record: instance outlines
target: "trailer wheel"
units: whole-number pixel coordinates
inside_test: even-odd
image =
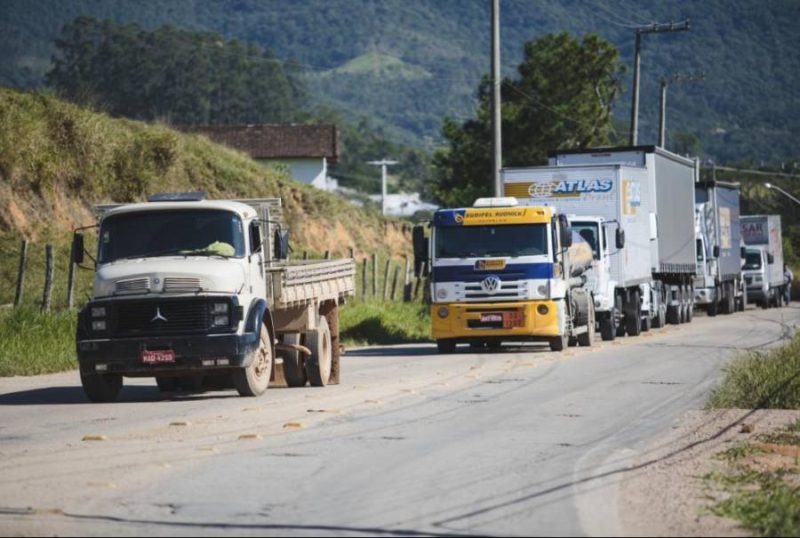
[[[549,345],[552,352],[558,352],[562,351],[567,347],[568,343],[568,336],[565,334],[560,336],[554,337],[549,338]]]
[[[440,354],[451,354],[455,352],[456,348],[456,342],[452,340],[442,339],[436,341],[437,349]]]
[[[630,294],[630,302],[626,306],[625,319],[626,331],[629,336],[639,336],[641,332],[641,312],[642,314],[640,299],[640,295],[638,290],[637,290]]]
[[[253,353],[252,361],[249,367],[235,369],[232,374],[235,387],[241,396],[258,396],[264,393],[267,389],[269,385],[273,366],[273,352],[271,335],[266,325],[262,325],[259,337],[259,346]]]
[[[657,313],[653,320],[653,328],[659,329],[665,327],[667,322],[666,317],[666,307],[663,305],[659,305]]]
[[[116,400],[123,385],[122,376],[118,374],[85,374],[81,373],[80,376],[82,385],[87,398],[94,403],[112,402]]]
[[[289,387],[303,387],[307,384],[308,378],[305,369],[305,360],[303,356],[299,351],[290,350],[284,352],[283,359],[283,364],[284,376]],[[282,335],[282,343],[290,345],[297,345],[301,344],[301,333],[290,333]]]
[[[611,341],[615,340],[617,327],[615,325],[615,311],[611,310],[607,315],[603,315],[599,321],[601,337],[602,341]]]
[[[327,385],[329,381],[331,373],[333,354],[330,329],[326,317],[320,316],[318,323],[318,329],[315,331],[309,331],[306,335],[306,340],[307,346],[312,352],[305,362],[305,367],[309,382],[313,386],[319,387]]]
[[[596,323],[594,305],[593,301],[590,299],[588,302],[587,327],[587,331],[577,336],[577,343],[583,347],[590,347],[594,344],[595,338],[595,327]]]

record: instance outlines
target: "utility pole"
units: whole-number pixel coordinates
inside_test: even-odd
[[[639,99],[640,73],[641,51],[641,39],[642,35],[650,33],[662,33],[682,31],[688,31],[690,27],[688,18],[686,21],[679,23],[653,24],[636,28],[635,41],[635,51],[633,84],[630,143],[631,147],[638,145],[638,121]]]
[[[387,182],[387,166],[390,166],[398,164],[398,162],[384,159],[380,161],[370,161],[366,164],[377,166],[381,166],[382,172],[382,196],[381,201],[382,215],[386,215]]]
[[[658,146],[665,149],[665,134],[666,100],[666,96],[667,88],[670,82],[676,83],[683,82],[701,81],[705,79],[705,74],[703,73],[697,75],[690,75],[676,74],[669,78],[665,77],[661,79],[660,109],[659,124],[659,137]]]
[[[500,11],[499,0],[492,0],[492,124],[492,145],[493,149],[492,158],[492,171],[494,183],[494,192],[496,197],[502,196],[502,191],[500,173],[502,166],[502,129],[501,106],[501,76],[500,53]]]

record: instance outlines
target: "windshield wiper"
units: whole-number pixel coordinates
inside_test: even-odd
[[[180,249],[173,248],[169,249],[148,252],[119,257],[113,261],[121,260],[125,260],[141,258],[154,257],[167,255],[172,254],[180,254]]]
[[[179,254],[187,256],[215,256],[220,257],[224,259],[229,259],[233,256],[228,256],[219,252],[215,250],[209,249],[197,249],[199,250],[185,251],[180,251]]]

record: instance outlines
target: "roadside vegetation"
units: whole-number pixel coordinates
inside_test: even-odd
[[[713,391],[708,406],[712,408],[769,409],[800,409],[800,333],[797,333],[787,344],[764,352],[752,352],[731,362],[725,369],[725,378],[720,386]]]
[[[715,490],[722,494],[723,499],[711,508],[713,514],[738,520],[743,527],[759,536],[800,536],[800,420],[781,431],[771,434],[758,436],[754,441],[740,444],[718,455],[717,459],[723,462],[723,470],[706,475],[706,482]]]
[[[342,342],[347,346],[370,345],[386,345],[422,342],[430,340],[430,311],[427,305],[420,303],[382,302],[366,302],[356,301],[344,307],[341,311],[340,325]]]
[[[19,309],[4,308],[0,313],[0,376],[33,375],[69,370],[77,367],[74,337],[77,317],[74,311],[66,310],[58,312],[42,313],[36,308],[27,306]]]

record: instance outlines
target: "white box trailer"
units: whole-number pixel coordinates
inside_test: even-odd
[[[699,166],[697,162],[654,146],[627,147],[555,151],[550,153],[549,165],[560,167],[579,165],[615,164],[647,169],[650,196],[647,209],[651,223],[652,239],[650,252],[651,270],[667,308],[667,318],[670,323],[676,324],[691,321],[693,314],[694,278],[697,271],[696,252],[694,187],[699,177]]]
[[[551,206],[568,215],[573,226],[593,247],[595,261],[588,277],[593,290],[601,333],[606,341],[623,334],[637,335],[642,328],[649,329],[653,317],[658,326],[657,310],[652,306],[650,288],[653,279],[651,267],[651,240],[655,231],[651,226],[649,210],[651,193],[648,170],[642,167],[613,164],[599,164],[517,168],[503,169],[502,174],[505,195],[517,198],[522,204]],[[613,240],[618,229],[624,231],[624,240]]]
[[[781,219],[780,215],[749,215],[740,217],[742,239],[746,246],[747,254],[746,263],[744,269],[748,293],[748,300],[759,303],[766,308],[770,306],[781,306],[785,287],[783,264],[784,266],[783,253]],[[757,264],[753,258],[754,251],[759,252],[759,260]]]

